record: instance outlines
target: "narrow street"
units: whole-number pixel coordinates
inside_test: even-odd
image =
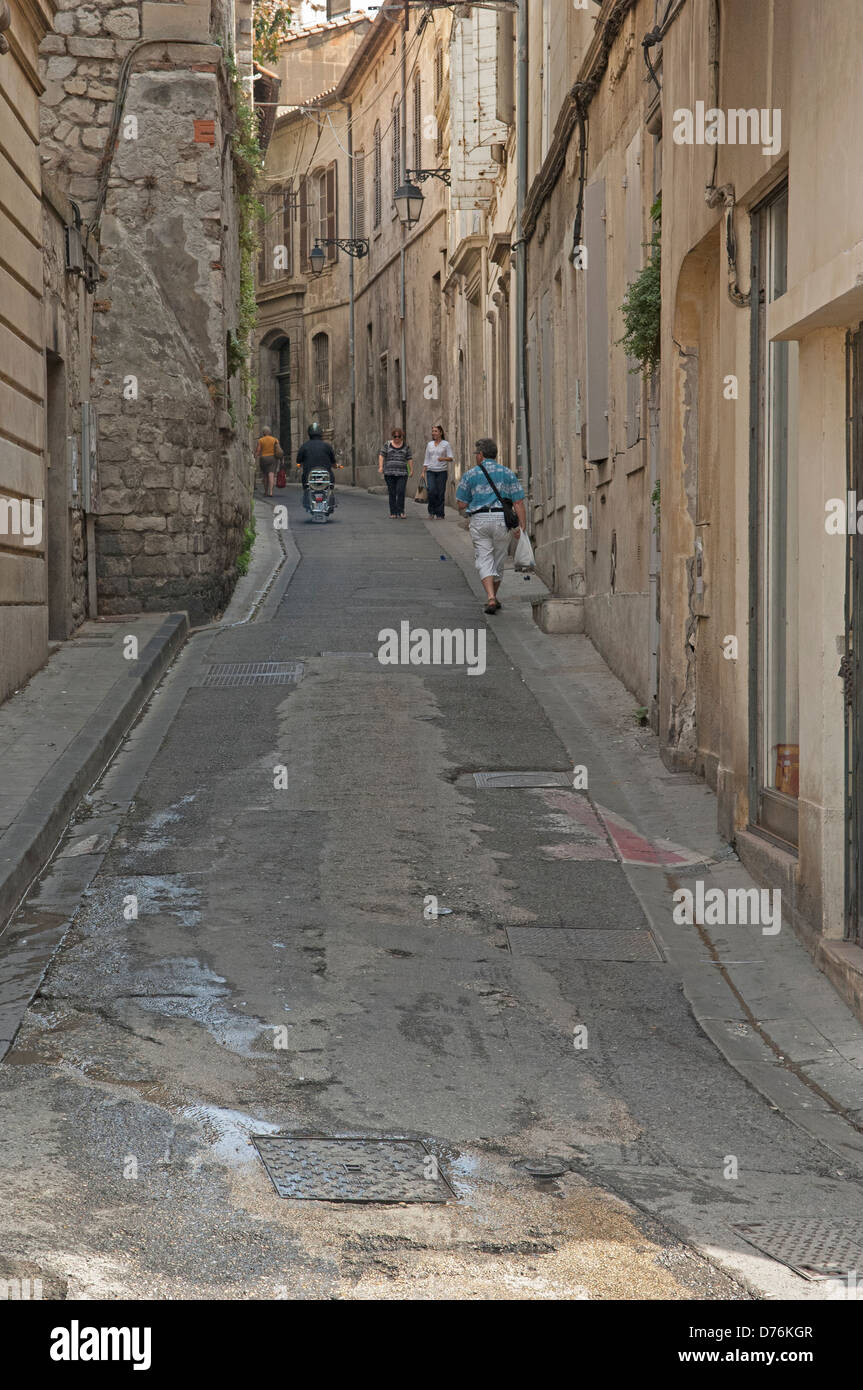
[[[757,1268],[776,1271],[776,1293],[805,1298],[804,1282],[770,1261],[721,1248],[732,1224],[782,1214],[853,1216],[863,1165],[828,1148],[768,1102],[728,1062],[694,1019],[676,968],[664,957],[590,791],[571,791],[573,759],[504,643],[526,606],[531,584],[508,571],[499,619],[486,620],[452,546],[464,539],[453,524],[431,526],[415,506],[404,526],[389,521],[383,498],[343,491],[331,525],[309,525],[291,487],[289,551],[297,565],[281,599],[263,601],[253,622],[194,634],[85,804],[9,930],[21,938],[71,922],[0,1070],[0,1237],[5,1277],[41,1276],[47,1298],[745,1299],[758,1294]],[[422,1139],[453,1193],[446,1203],[330,1203],[279,1198],[250,1137],[270,1134]],[[380,631],[410,626],[487,631],[487,671],[379,664]],[[581,763],[591,772],[625,753],[634,725],[607,736],[617,711],[610,684],[604,709],[583,707]],[[214,666],[302,662],[295,684],[204,685]],[[474,772],[561,773],[559,787],[479,788]],[[670,904],[665,870],[645,869]],[[706,1232],[700,1253],[690,1235],[700,1219]],[[686,845],[683,814],[671,839]],[[550,1163],[547,1179],[523,1166]]]

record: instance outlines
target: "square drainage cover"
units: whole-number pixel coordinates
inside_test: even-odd
[[[649,930],[631,931],[525,927],[506,929],[512,954],[589,961],[644,962],[661,962],[663,958]]]
[[[256,685],[283,685],[299,683],[304,673],[304,664],[297,662],[248,662],[236,664],[221,664],[213,666],[208,670],[201,684],[208,687],[228,687],[232,688]]]
[[[850,1272],[863,1269],[863,1223],[850,1221],[832,1221],[813,1218],[791,1218],[784,1221],[757,1222],[732,1226],[752,1246],[807,1279],[848,1278]]]
[[[259,1154],[279,1196],[296,1200],[315,1200],[362,1203],[439,1203],[451,1200],[456,1196],[441,1173],[438,1161],[422,1142],[396,1139],[338,1139],[301,1136],[252,1136]]]

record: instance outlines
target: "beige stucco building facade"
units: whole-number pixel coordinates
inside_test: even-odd
[[[3,88],[0,181],[3,230],[0,272],[3,318],[0,328],[3,376],[0,386],[0,488],[9,510],[2,520],[3,533],[0,537],[0,647],[5,655],[0,676],[0,697],[4,697],[43,663],[48,647],[47,580],[44,545],[25,544],[20,512],[16,522],[12,507],[35,509],[45,498],[45,455],[44,359],[42,349],[42,238],[41,179],[38,152],[38,43],[51,24],[52,8],[48,3],[15,8],[13,17],[3,5],[2,52],[0,56],[0,82]]]
[[[662,44],[663,206],[662,531],[662,645],[659,728],[669,761],[701,771],[719,792],[721,827],[762,881],[783,888],[783,904],[832,976],[858,997],[860,820],[857,809],[859,610],[851,603],[860,559],[854,537],[827,531],[832,503],[856,485],[860,458],[858,348],[863,305],[859,276],[862,216],[859,151],[847,135],[860,124],[858,7],[842,0],[816,8],[793,0],[770,0],[757,8],[730,0],[689,0]],[[699,110],[721,112],[720,143],[699,143]],[[682,112],[692,110],[695,125],[690,142]]]
[[[61,183],[42,168],[40,141],[40,104],[45,92],[39,64],[39,44],[49,38],[56,7],[35,2],[0,8],[0,329],[0,701],[22,685],[46,660],[51,640],[66,638],[90,611],[92,554],[88,557],[84,504],[89,501],[86,471],[92,295],[96,270],[95,249]]]

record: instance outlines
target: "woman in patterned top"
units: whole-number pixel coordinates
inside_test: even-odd
[[[413,471],[413,461],[410,448],[406,443],[403,430],[399,427],[394,427],[390,440],[383,448],[379,455],[379,473],[385,477],[389,495],[390,511],[390,519],[404,519],[405,515],[404,507],[407,482]]]

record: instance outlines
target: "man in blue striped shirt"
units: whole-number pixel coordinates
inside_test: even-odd
[[[517,476],[498,460],[498,447],[494,439],[482,438],[476,444],[476,463],[460,481],[456,494],[459,511],[467,514],[476,557],[476,564],[488,601],[484,611],[493,616],[503,607],[496,597],[501,583],[511,533],[517,540],[521,529],[510,532],[506,527],[502,499],[510,499],[514,504],[521,528],[526,528],[525,493]]]

